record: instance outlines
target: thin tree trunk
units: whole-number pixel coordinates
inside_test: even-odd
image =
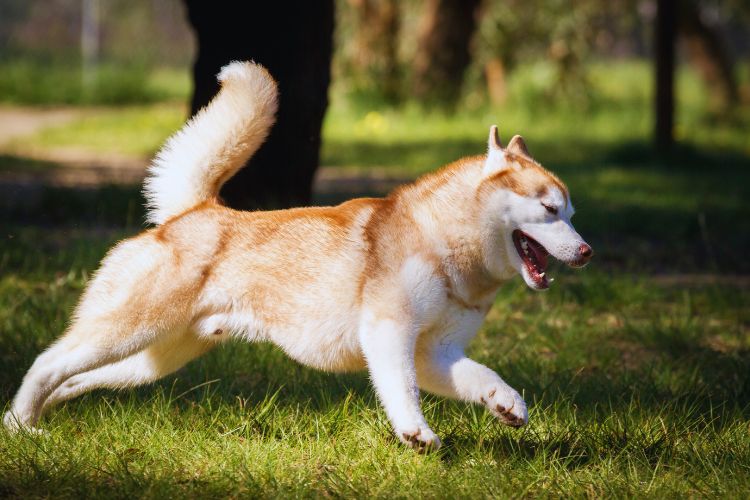
[[[739,92],[737,83],[734,76],[732,61],[726,46],[719,33],[701,19],[700,13],[697,5],[692,0],[683,0],[680,4],[681,11],[679,27],[690,61],[705,81],[711,93],[714,106],[719,110],[728,110],[739,101]]]
[[[356,53],[353,59],[355,70],[363,76],[368,87],[377,87],[382,95],[390,101],[396,101],[401,95],[401,85],[398,64],[398,45],[400,25],[399,7],[396,0],[350,0],[350,4],[355,11],[357,19],[355,37]]]
[[[655,33],[655,83],[656,87],[655,98],[655,144],[657,151],[661,154],[666,154],[671,151],[674,141],[673,133],[674,123],[674,88],[676,20],[676,0],[657,0],[657,7]]]
[[[418,39],[418,49],[414,64],[414,78],[413,93],[419,100],[454,104],[460,95],[464,73],[470,62],[470,42],[476,27],[476,11],[480,0],[428,0],[425,7],[424,16]]]
[[[193,71],[195,85],[190,108],[193,114],[208,102],[219,89],[215,76],[222,66],[233,60],[252,60],[265,66],[279,83],[280,105],[276,122],[266,142],[243,170],[225,185],[222,194],[230,206],[245,209],[263,207],[271,208],[306,205],[311,202],[313,177],[318,166],[322,122],[327,105],[327,94],[330,77],[334,12],[333,0],[274,2],[235,2],[228,0],[185,0],[189,19],[197,35],[198,51]]]
[[[506,102],[507,96],[506,71],[503,62],[498,56],[489,60],[485,65],[485,73],[488,95],[492,104],[496,106],[502,105]]]

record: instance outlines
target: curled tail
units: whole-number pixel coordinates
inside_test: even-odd
[[[257,150],[266,138],[274,122],[277,105],[277,90],[275,81],[263,66],[248,62],[233,62],[221,69],[217,79],[221,82],[221,90],[213,100],[187,123],[182,129],[171,137],[159,152],[150,166],[144,185],[144,192],[147,202],[147,220],[157,225],[205,201],[217,198],[221,186],[238,171]]]

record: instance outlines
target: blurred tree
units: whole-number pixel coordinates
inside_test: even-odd
[[[702,15],[700,5],[692,0],[684,0],[680,3],[679,28],[690,62],[701,75],[706,83],[712,98],[712,104],[716,111],[722,112],[730,110],[739,102],[739,92],[734,73],[734,65],[725,42],[718,30],[705,21]]]
[[[390,102],[396,102],[401,96],[400,70],[398,60],[398,52],[400,21],[399,5],[396,0],[347,0],[348,5],[354,12],[353,54],[350,55],[351,65],[350,70],[355,80],[355,85],[358,91],[370,94],[378,94]]]
[[[655,117],[654,140],[657,151],[662,154],[666,154],[671,151],[674,141],[673,129],[674,125],[674,83],[675,61],[675,43],[677,27],[677,0],[657,0],[656,5],[654,56],[655,72]]]
[[[486,1],[480,10],[480,25],[479,34],[481,43],[479,53],[474,56],[479,58],[485,75],[488,94],[491,102],[496,105],[504,104],[507,96],[506,80],[508,75],[513,69],[517,62],[519,57],[523,57],[523,50],[519,50],[522,45],[528,44],[528,40],[534,38],[529,32],[535,25],[534,9],[527,7],[528,3],[517,0],[509,0],[505,2],[498,2]]]
[[[451,105],[455,103],[460,95],[464,73],[471,60],[469,45],[476,26],[476,10],[481,0],[426,0],[423,16],[419,32],[417,53],[414,61],[413,90],[414,96],[424,101]]]
[[[578,0],[573,9],[567,0],[486,0],[481,8],[479,35],[476,58],[485,75],[488,95],[493,104],[502,104],[506,98],[505,80],[519,62],[544,59],[552,63],[555,73],[555,82],[548,90],[550,97],[574,103],[578,107],[585,105],[589,97],[585,66],[585,61],[597,50],[607,51],[614,40],[633,24],[633,0],[625,0],[618,2],[603,2],[599,0]]]
[[[0,57],[7,57],[10,49],[15,49],[12,45],[13,39],[13,28],[21,21],[28,16],[28,11],[32,8],[32,4],[27,0],[4,0],[2,4],[2,9],[0,12],[0,45],[3,49]]]
[[[216,75],[222,66],[233,60],[252,60],[265,66],[279,82],[280,104],[276,122],[266,142],[244,168],[224,186],[221,194],[231,206],[245,209],[263,207],[271,208],[306,205],[311,202],[313,177],[318,166],[322,122],[327,105],[327,93],[329,84],[334,12],[333,0],[274,2],[249,2],[184,0],[188,10],[188,17],[197,37],[198,51],[193,70],[195,87],[191,103],[192,114],[208,103],[218,90]]]

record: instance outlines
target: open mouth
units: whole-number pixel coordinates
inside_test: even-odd
[[[545,289],[549,287],[549,282],[546,276],[546,271],[549,253],[542,245],[527,234],[520,230],[516,230],[511,234],[517,251],[523,262],[529,276],[537,289]]]

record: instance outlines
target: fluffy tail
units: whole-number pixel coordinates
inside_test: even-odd
[[[273,125],[277,108],[277,90],[275,81],[263,66],[248,62],[233,62],[223,68],[217,77],[222,86],[217,96],[178,132],[170,138],[151,164],[144,185],[144,192],[147,202],[147,221],[158,225],[206,200],[216,199],[221,186],[238,171],[257,150],[264,141]]]

